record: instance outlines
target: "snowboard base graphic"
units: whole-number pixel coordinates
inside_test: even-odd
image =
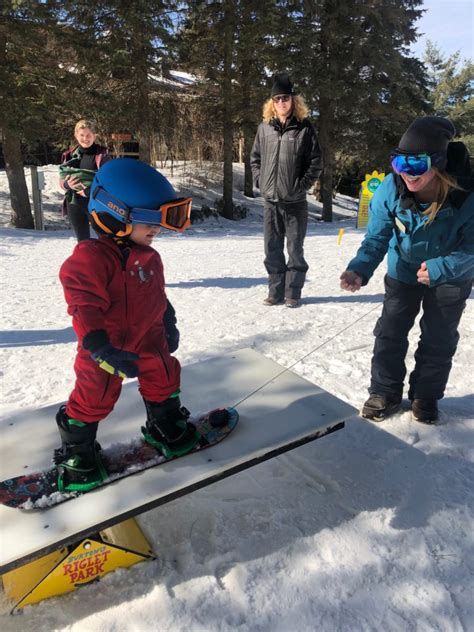
[[[55,467],[46,470],[11,478],[0,482],[0,503],[9,507],[26,510],[45,509],[66,501],[88,492],[60,492],[57,485],[58,473]],[[142,439],[137,437],[129,442],[116,444],[101,450],[101,457],[108,475],[107,479],[93,489],[98,489],[111,483],[139,472],[182,457],[171,457],[167,458]],[[210,419],[212,411],[195,420],[191,420],[201,437],[201,442],[188,454],[208,448],[220,442],[236,427],[239,417],[237,410],[233,408],[227,408],[229,415],[226,425],[213,426]]]

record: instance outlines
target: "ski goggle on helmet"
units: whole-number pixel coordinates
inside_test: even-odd
[[[398,174],[405,173],[412,176],[421,176],[433,167],[438,167],[443,168],[446,162],[446,152],[440,152],[432,154],[425,153],[415,154],[392,153],[391,158],[391,165],[394,172]]]
[[[88,208],[93,222],[103,233],[123,237],[131,233],[134,224],[158,225],[169,230],[181,232],[190,226],[192,198],[178,198],[171,184],[163,175],[146,163],[132,159],[124,158],[109,161],[97,172],[92,183]]]

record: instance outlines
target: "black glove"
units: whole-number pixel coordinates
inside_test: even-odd
[[[168,330],[167,329],[166,336],[167,342],[170,353],[174,353],[179,347],[180,333],[176,326],[174,326]]]
[[[174,353],[178,349],[179,345],[180,335],[179,331],[176,326],[177,321],[175,311],[171,303],[167,300],[167,308],[164,315],[163,320],[165,328],[167,342],[170,353]]]
[[[140,358],[137,354],[117,349],[110,344],[107,334],[104,330],[98,330],[89,333],[84,337],[82,345],[86,350],[90,351],[93,360],[104,370],[112,375],[116,375],[122,378],[128,377],[132,378],[138,376],[138,367],[135,361]]]

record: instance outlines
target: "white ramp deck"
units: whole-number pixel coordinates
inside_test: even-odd
[[[241,417],[238,426],[228,438],[214,447],[150,469],[49,509],[27,512],[0,505],[0,574],[48,552],[204,486],[342,427],[345,421],[358,413],[354,408],[253,350],[245,349],[228,355],[183,367],[182,376],[182,402],[195,415],[216,407],[236,405]],[[26,472],[33,472],[50,466],[53,450],[60,442],[54,419],[59,404],[36,410],[24,410],[0,421],[1,440],[0,480]],[[135,382],[125,385],[119,402],[110,417],[100,424],[98,438],[102,445],[126,441],[139,434],[145,419],[145,410]]]

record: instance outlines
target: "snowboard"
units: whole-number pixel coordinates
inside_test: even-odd
[[[238,423],[239,415],[236,409],[227,407],[228,416],[226,424],[221,425],[218,415],[211,415],[219,409],[210,411],[196,420],[190,419],[201,436],[200,442],[192,451],[181,457],[166,457],[161,454],[152,446],[145,442],[143,438],[136,438],[128,442],[115,444],[101,450],[101,458],[109,477],[91,491],[150,468],[161,465],[177,458],[184,458],[188,455],[215,445],[228,436]],[[9,507],[26,510],[45,509],[56,505],[89,492],[77,491],[72,492],[66,491],[62,492],[58,490],[57,483],[58,474],[55,466],[50,469],[11,478],[0,482],[0,503]]]

